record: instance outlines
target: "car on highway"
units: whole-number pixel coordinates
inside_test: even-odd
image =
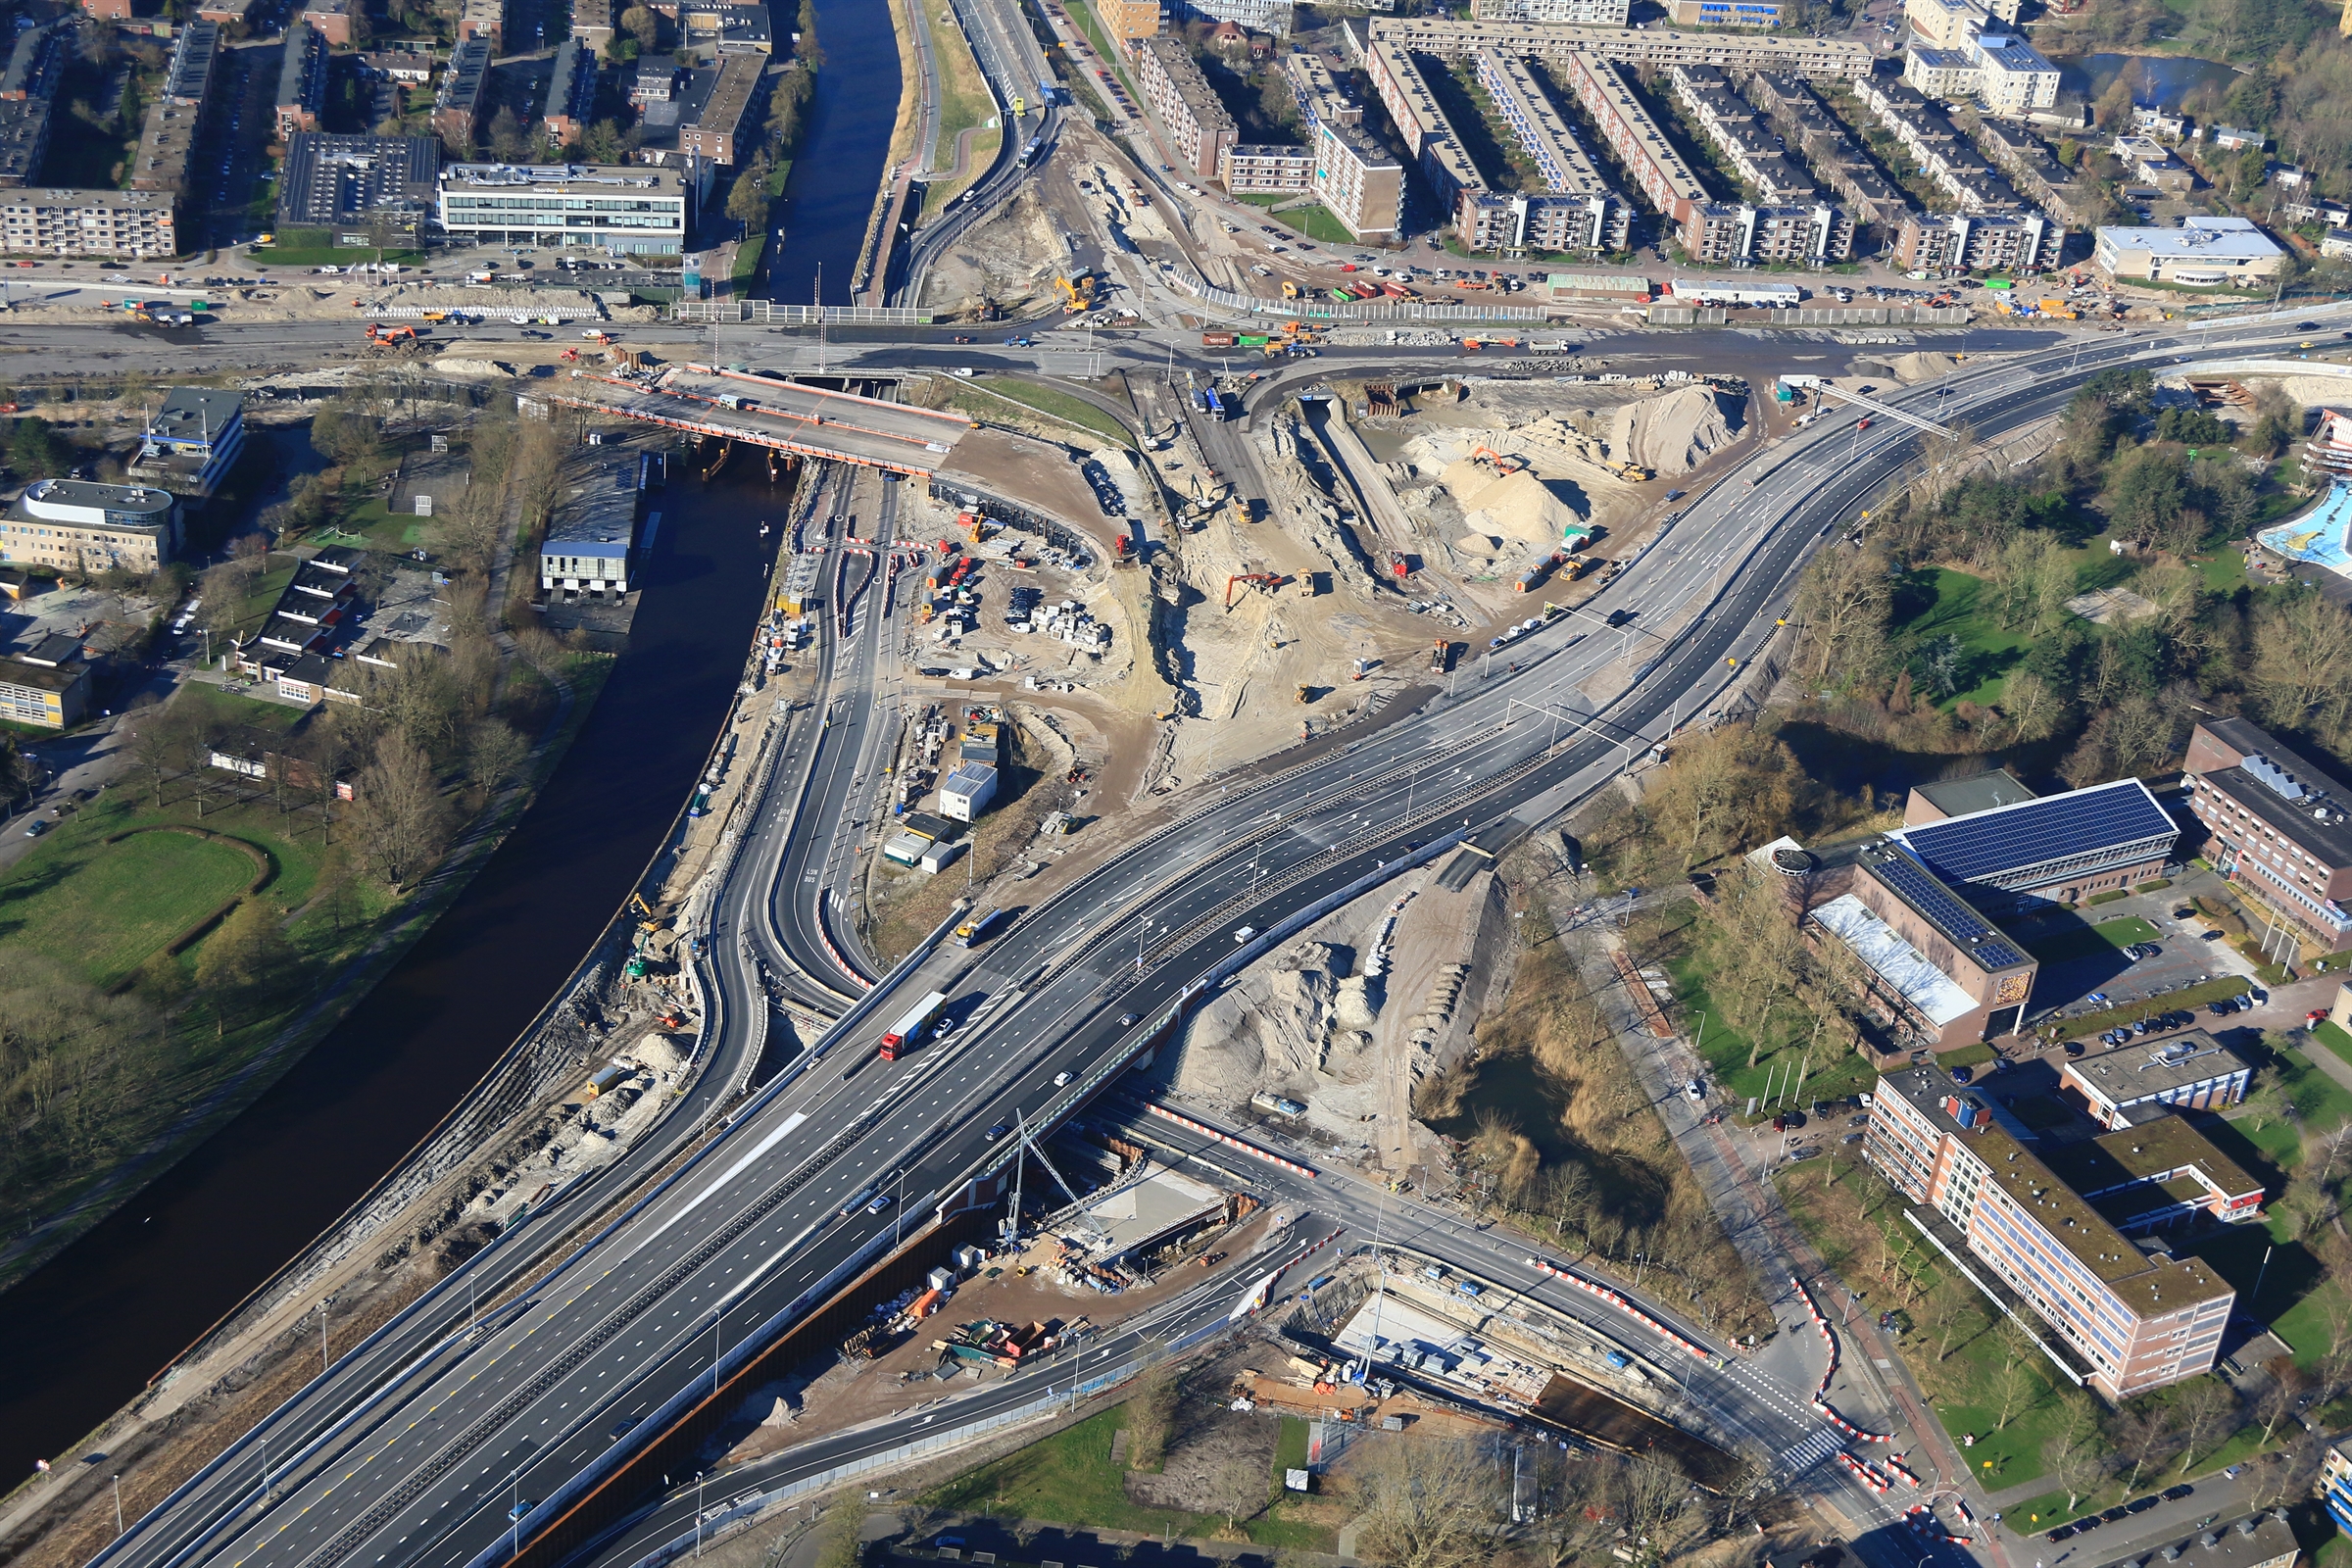
[[[535,1499],[517,1499],[508,1511],[508,1518],[512,1521],[518,1521],[525,1517],[537,1504]]]
[[[865,1206],[866,1213],[877,1214],[888,1208],[894,1201],[892,1195],[884,1194],[875,1196]]]
[[[1010,1124],[1000,1122],[987,1129],[985,1136],[985,1141],[991,1143],[999,1141],[1010,1131]]]
[[[1121,1027],[1131,1027],[1139,1021],[1139,1015],[1132,1012],[1126,1012],[1119,1015],[1118,1022]]]
[[[1054,1081],[1054,1087],[1066,1087],[1072,1080],[1072,1074],[1067,1071],[1057,1073]]]

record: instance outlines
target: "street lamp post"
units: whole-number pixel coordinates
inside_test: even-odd
[[[124,1526],[120,1488],[120,1473],[115,1473],[111,1477],[115,1517],[117,1526],[117,1535],[119,1540],[124,1533]]]
[[[702,1553],[702,1545],[704,1529],[703,1506],[704,1494],[707,1473],[699,1470],[696,1475],[697,1491],[695,1557],[699,1558]]]

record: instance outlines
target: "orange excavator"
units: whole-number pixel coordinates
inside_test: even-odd
[[[1286,579],[1279,574],[1267,573],[1245,573],[1229,575],[1225,598],[1224,609],[1229,612],[1234,604],[1236,588],[1243,583],[1256,583],[1271,589],[1280,586]]]
[[[366,337],[370,342],[388,345],[416,339],[419,335],[417,328],[412,325],[387,326],[381,323],[371,323],[367,330]]]

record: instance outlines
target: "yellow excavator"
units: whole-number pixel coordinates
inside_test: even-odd
[[[1074,277],[1056,276],[1056,286],[1064,301],[1063,309],[1065,314],[1080,314],[1095,308],[1097,280],[1090,274],[1080,274]]]

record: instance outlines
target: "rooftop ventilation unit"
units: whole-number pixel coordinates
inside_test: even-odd
[[[2299,781],[2265,756],[2258,754],[2246,757],[2241,765],[2244,770],[2282,798],[2291,801],[2299,801],[2305,797],[2306,791]]]

